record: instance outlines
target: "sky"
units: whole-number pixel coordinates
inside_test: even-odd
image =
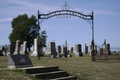
[[[0,45],[10,44],[9,40],[9,36],[12,31],[11,23],[12,19],[16,17],[25,13],[30,17],[31,15],[35,15],[37,19],[37,11],[39,10],[40,13],[42,13],[46,14],[53,11],[62,9],[62,8],[66,1],[68,5],[72,7],[71,10],[73,10],[73,9],[78,12],[85,14],[91,14],[93,10],[94,14],[94,36],[95,44],[98,45],[102,45],[104,41],[105,38],[107,42],[108,43],[112,46],[117,47],[119,46],[120,48],[120,0],[0,0]],[[46,30],[47,34],[47,42],[52,41],[54,40],[56,43],[56,45],[61,45],[61,46],[66,43],[64,42],[67,40],[69,47],[74,47],[75,44],[81,44],[82,46],[86,43],[88,45],[92,44],[91,43],[92,37],[92,27],[87,21],[77,17],[72,16],[71,18],[62,18],[54,16],[54,17],[44,20],[39,20],[40,22],[41,31]]]

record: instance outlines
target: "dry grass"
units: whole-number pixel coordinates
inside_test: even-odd
[[[120,80],[120,61],[116,60],[100,61],[94,61],[96,62],[91,61],[91,57],[87,56],[89,55],[85,55],[82,57],[76,57],[68,58],[66,62],[66,58],[56,58],[44,57],[40,57],[40,60],[37,59],[37,57],[30,57],[31,60],[34,66],[51,66],[58,65],[60,69],[61,69],[68,72],[71,75],[77,76],[78,78],[78,80]],[[20,74],[24,72],[20,72],[18,71],[19,72],[10,71],[2,70],[2,72],[1,74],[1,70],[0,73],[0,79],[2,79],[1,77],[5,76],[2,73],[6,74],[7,74],[7,78],[8,77],[12,76],[10,74],[14,75],[14,74],[18,76],[20,80],[20,76],[21,77],[27,78],[26,77],[29,79],[25,79],[28,80],[32,78],[29,78],[30,77],[23,74]],[[8,61],[7,57],[2,57],[4,56],[0,57],[0,68],[6,68],[8,65]],[[14,80],[16,80],[15,78]]]

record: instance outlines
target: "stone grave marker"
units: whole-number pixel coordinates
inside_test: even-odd
[[[84,48],[83,53],[86,54],[87,54],[88,50],[88,47],[86,43],[85,42],[84,46],[83,50]]]
[[[11,69],[19,68],[28,67],[33,67],[32,63],[28,56],[26,55],[17,54],[13,55],[8,55],[8,62],[9,60],[8,68]]]
[[[99,55],[103,55],[103,48],[99,48],[98,53]]]
[[[16,40],[16,43],[15,50],[14,54],[19,54],[20,45],[19,40]]]
[[[110,46],[109,42],[108,44],[107,42],[106,47],[104,53],[104,54],[111,55]]]
[[[57,51],[56,49],[57,53],[61,53],[61,46],[59,44],[57,47]]]
[[[38,55],[37,50],[37,39],[38,38],[34,39],[34,50],[32,54],[30,55],[33,56],[37,56]]]
[[[47,55],[51,54],[49,55],[55,55],[53,56],[54,58],[57,54],[55,47],[55,42],[48,42],[47,45],[47,50],[45,54]]]
[[[21,47],[21,51],[20,54],[24,54],[28,55],[27,48],[27,41],[24,41]]]
[[[81,51],[81,44],[76,44],[74,48],[74,53],[76,57],[81,56],[83,56],[83,53]]]

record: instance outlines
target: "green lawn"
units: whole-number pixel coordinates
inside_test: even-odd
[[[87,55],[82,56],[84,57],[76,57],[68,58],[66,62],[66,58],[62,57],[64,58],[56,58],[44,57],[40,57],[40,60],[37,59],[37,57],[30,57],[31,60],[34,66],[53,66],[58,65],[60,69],[61,69],[68,72],[69,74],[77,77],[78,79],[79,80],[120,80],[120,61],[116,60],[100,61],[94,61],[96,62],[91,61],[91,57]],[[16,80],[35,80],[35,78],[27,74],[27,76],[23,71],[19,70],[14,70],[2,69],[5,68],[8,66],[8,58],[3,56],[0,56],[0,80],[9,80],[7,79]]]

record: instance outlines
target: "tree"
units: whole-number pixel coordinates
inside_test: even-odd
[[[35,16],[33,14],[30,18],[26,15],[28,14],[22,14],[24,15],[20,15],[12,20],[11,25],[12,23],[12,28],[13,28],[12,32],[9,36],[10,43],[13,44],[13,41],[15,44],[16,40],[20,40],[20,44],[24,42],[22,41],[27,41],[27,46],[30,52],[30,48],[34,43],[34,39],[38,37],[38,25],[36,24],[37,22],[37,20]]]
[[[40,47],[46,47],[46,42],[47,38],[46,40],[47,37],[45,29],[44,31],[42,31],[39,37],[40,37]]]

